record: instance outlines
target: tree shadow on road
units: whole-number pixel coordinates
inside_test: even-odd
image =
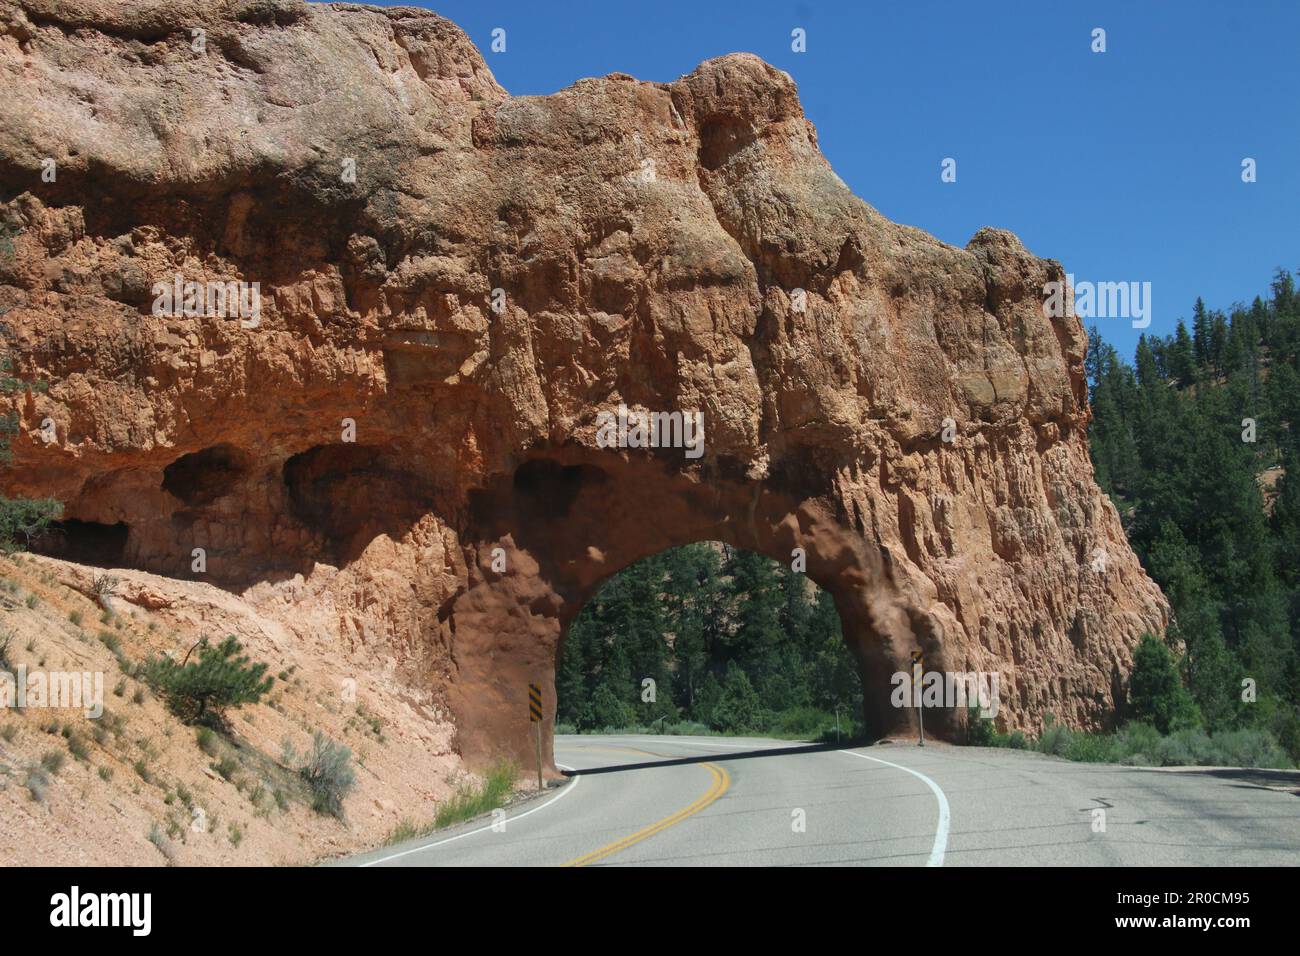
[[[1300,797],[1300,770],[1260,768],[1242,768],[1180,767],[1178,768],[1143,768],[1158,772],[1212,777],[1235,782],[1234,786],[1290,793]]]
[[[657,767],[663,767],[756,758],[787,756],[828,752],[870,745],[867,741],[846,741],[842,743],[814,743],[772,748],[762,748],[721,753],[710,753],[680,757],[667,757],[634,763],[617,764],[599,767],[561,771],[568,777],[622,772]],[[665,742],[670,741],[672,737],[666,737]]]

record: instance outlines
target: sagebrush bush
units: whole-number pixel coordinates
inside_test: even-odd
[[[1143,755],[1150,759],[1156,752],[1162,739],[1161,734],[1150,723],[1135,721],[1128,724],[1118,732],[1117,737],[1120,742],[1126,758]]]
[[[25,784],[29,792],[31,799],[37,802],[43,802],[48,790],[51,780],[49,773],[42,767],[38,765],[30,768],[27,774]]]
[[[1212,736],[1200,727],[1185,727],[1163,736],[1150,722],[1133,721],[1111,735],[1076,731],[1055,723],[1049,716],[1041,736],[1031,743],[1023,734],[994,735],[993,746],[1025,748],[1029,746],[1041,752],[1083,762],[1109,762],[1132,766],[1216,766],[1289,769],[1294,765],[1271,732],[1256,728],[1220,732]]]
[[[343,802],[355,786],[355,772],[351,765],[351,750],[347,747],[331,740],[318,730],[314,735],[312,748],[299,772],[306,781],[313,797],[312,806],[315,811],[343,819],[344,814]]]
[[[51,774],[57,774],[62,768],[66,761],[65,755],[59,751],[48,751],[41,757],[41,766]]]
[[[1179,730],[1161,739],[1151,756],[1156,764],[1163,766],[1185,766],[1204,765],[1214,762],[1210,759],[1213,749],[1209,736],[1200,728]]]
[[[90,754],[90,744],[80,733],[74,732],[67,736],[67,744],[69,752],[77,759],[84,761],[88,759]]]
[[[1257,768],[1287,768],[1291,765],[1287,755],[1269,731],[1250,728],[1224,732],[1214,735],[1213,741],[1217,763],[1221,765]]]
[[[1058,756],[1066,756],[1069,746],[1071,734],[1068,728],[1063,725],[1052,722],[1050,718],[1037,742],[1035,749],[1041,752]]]

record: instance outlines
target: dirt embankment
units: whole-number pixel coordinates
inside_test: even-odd
[[[0,557],[0,642],[8,673],[53,681],[58,674],[90,675],[80,707],[50,707],[51,695],[32,694],[25,706],[0,709],[0,865],[154,865],[299,864],[376,845],[403,819],[424,822],[466,776],[451,746],[451,725],[387,675],[382,660],[361,668],[346,651],[313,635],[313,620],[295,614],[292,599],[278,596],[272,602],[284,612],[278,621],[248,600],[200,583],[180,582],[137,571],[106,571],[44,557],[20,554]],[[205,739],[175,717],[142,681],[133,677],[138,662],[167,652],[181,658],[203,636],[216,641],[235,634],[252,660],[267,663],[275,685],[261,703],[230,711],[229,733]],[[287,739],[299,754],[308,751],[315,730],[351,748],[357,785],[345,804],[345,821],[313,811],[310,792],[282,748]],[[118,579],[108,612],[96,597],[95,578],[106,573]],[[95,687],[102,688],[102,713],[97,715]]]

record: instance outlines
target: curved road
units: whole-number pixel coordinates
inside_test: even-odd
[[[1296,865],[1300,860],[1300,772],[1225,769],[1166,770],[1072,763],[1034,753],[994,749],[892,744],[846,749],[763,739],[656,736],[556,736],[556,760],[572,772],[569,781],[506,811],[503,827],[486,818],[347,860],[361,866],[812,865]]]

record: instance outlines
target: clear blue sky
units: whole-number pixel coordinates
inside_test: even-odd
[[[546,94],[586,77],[621,71],[649,80],[671,81],[708,58],[735,51],[753,52],[793,75],[825,155],[852,190],[893,220],[913,224],[959,247],[985,224],[1010,229],[1035,253],[1060,260],[1079,280],[1152,282],[1153,333],[1167,334],[1200,294],[1215,309],[1265,293],[1275,267],[1300,269],[1300,0],[1145,0],[1141,2],[876,0],[773,2],[766,0],[581,0],[546,3],[529,0],[406,0],[455,20],[478,45],[499,82],[513,94]],[[1125,318],[1098,321],[1104,335],[1130,357],[1138,334]],[[795,26],[807,30],[807,53],[792,53],[790,35]],[[942,158],[957,159],[957,183],[940,182]],[[1107,53],[1090,52],[1092,28],[1107,30]],[[1242,158],[1257,160],[1258,182],[1241,182]],[[507,52],[491,53],[491,30],[507,30]]]

